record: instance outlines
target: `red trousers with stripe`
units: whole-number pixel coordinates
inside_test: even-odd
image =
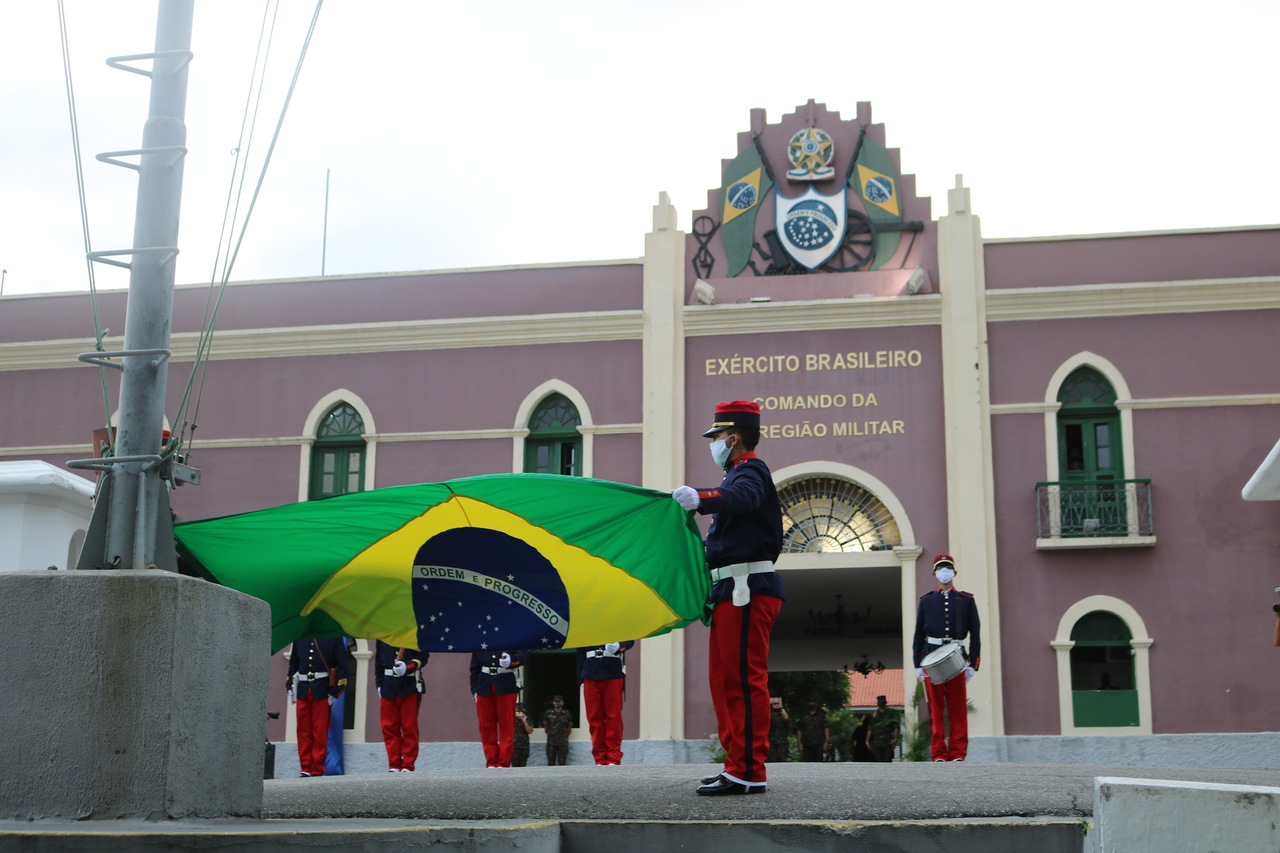
[[[967,722],[967,687],[965,675],[961,673],[941,684],[935,684],[926,675],[924,683],[928,700],[931,723],[931,759],[950,761],[966,758],[968,741]],[[949,738],[946,728],[949,723]]]
[[[423,694],[415,692],[402,697],[380,699],[380,716],[382,732],[390,770],[414,770],[419,750],[419,711]]]
[[[296,703],[298,755],[301,772],[311,776],[324,776],[331,711],[327,697],[319,699],[299,698]]]
[[[583,684],[585,707],[591,736],[593,757],[597,765],[620,764],[623,756],[621,746],[623,738],[622,711],[625,679],[594,680],[585,678]]]
[[[735,607],[731,601],[718,602],[713,607],[709,649],[709,677],[711,697],[716,715],[720,742],[726,752],[725,777],[739,783],[766,783],[766,762],[769,752],[768,736],[771,722],[768,683],[768,659],[771,629],[780,611],[782,600],[771,596],[754,595],[744,607]]]
[[[476,695],[475,699],[480,737],[484,752],[486,767],[510,767],[513,754],[516,693],[506,694]]]

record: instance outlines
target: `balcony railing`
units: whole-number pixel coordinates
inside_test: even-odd
[[[1135,480],[1105,480],[1042,482],[1036,484],[1038,535],[1041,539],[1086,538],[1150,537],[1154,535],[1151,496],[1151,481],[1147,479]]]

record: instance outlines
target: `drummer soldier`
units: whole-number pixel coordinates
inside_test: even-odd
[[[918,679],[924,683],[929,705],[932,732],[931,755],[933,761],[962,761],[966,759],[968,742],[967,719],[967,682],[979,668],[981,647],[979,618],[973,594],[954,589],[954,580],[957,571],[954,558],[947,554],[940,554],[934,559],[933,572],[939,585],[937,589],[926,594],[919,599],[913,645],[913,659]],[[936,685],[922,667],[923,662],[932,654],[950,643],[960,643],[967,638],[969,642],[967,661],[962,672]]]

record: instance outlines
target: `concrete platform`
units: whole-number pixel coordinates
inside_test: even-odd
[[[1088,765],[1023,765],[968,762],[941,764],[772,764],[769,791],[765,795],[709,798],[694,795],[698,776],[715,768],[709,765],[580,766],[428,771],[410,774],[373,774],[265,781],[263,820],[0,822],[0,851],[267,850],[314,848],[369,851],[416,849],[435,843],[453,851],[521,850],[539,853],[697,849],[702,853],[767,853],[786,850],[839,851],[882,850],[909,851],[1081,853],[1093,815],[1096,778],[1123,777],[1224,785],[1280,787],[1280,770],[1141,768]]]

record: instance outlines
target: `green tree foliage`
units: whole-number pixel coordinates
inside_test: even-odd
[[[845,708],[849,702],[849,685],[847,675],[841,671],[814,671],[810,672],[771,672],[769,676],[770,696],[780,696],[793,724],[805,709],[808,702],[814,701],[829,714],[834,711]]]

